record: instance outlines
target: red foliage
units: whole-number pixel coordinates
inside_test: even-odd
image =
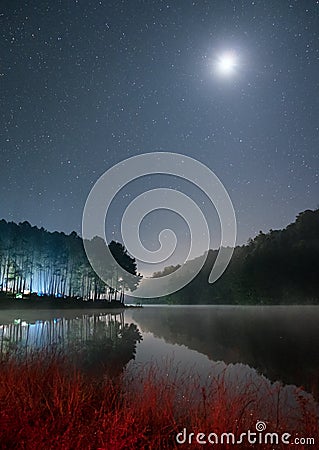
[[[0,362],[0,449],[30,449],[35,450],[62,449],[66,450],[86,449],[106,450],[137,449],[212,448],[216,449],[239,448],[243,449],[254,448],[259,449],[274,448],[270,445],[201,445],[193,443],[181,445],[176,443],[176,434],[184,428],[189,432],[219,433],[232,432],[237,436],[248,429],[255,430],[256,421],[260,419],[267,423],[267,430],[289,433],[318,439],[318,419],[315,406],[302,391],[295,390],[296,401],[294,406],[274,404],[273,398],[278,399],[283,388],[277,384],[267,394],[265,401],[259,395],[261,387],[250,384],[230,387],[222,375],[203,386],[197,376],[187,373],[174,375],[153,365],[147,368],[130,369],[117,379],[89,377],[78,370],[64,358],[54,353],[34,353],[23,360],[8,358]],[[293,447],[301,450],[317,446],[298,445]],[[275,448],[290,448],[286,444]]]

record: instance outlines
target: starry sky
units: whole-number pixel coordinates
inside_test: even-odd
[[[301,210],[318,207],[319,79],[319,1],[247,1],[129,0],[105,1],[77,0],[53,1],[1,1],[0,19],[1,23],[1,108],[0,217],[17,222],[27,220],[33,225],[42,226],[51,231],[80,232],[83,208],[92,186],[107,169],[123,159],[146,152],[161,151],[177,152],[195,158],[208,166],[219,177],[232,199],[238,222],[238,243],[242,244],[260,231],[285,227]],[[181,180],[158,175],[133,183],[121,191],[107,218],[107,236],[120,240],[120,217],[128,203],[146,188],[168,186],[188,192],[214,222],[217,216],[203,195]],[[141,228],[152,247],[152,233],[171,222],[187,237],[186,224],[172,213],[161,211],[155,218],[150,215]],[[216,70],[216,64],[225,53],[235,55],[236,63],[231,73],[223,74]]]

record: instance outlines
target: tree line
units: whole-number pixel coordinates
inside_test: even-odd
[[[226,304],[319,303],[319,209],[304,211],[298,215],[295,222],[289,225],[283,230],[271,230],[267,233],[261,232],[246,244],[235,248],[232,259],[226,271],[220,279],[211,286],[208,282],[208,277],[218,253],[215,249],[207,252],[205,264],[199,273],[189,284],[179,291],[166,297],[152,301],[181,304]],[[118,266],[112,261],[105,262],[105,241],[97,236],[88,242],[103,265],[103,278],[106,282],[101,280],[90,265],[85,252],[82,238],[73,231],[69,236],[62,232],[49,232],[43,228],[38,228],[25,221],[18,224],[0,219],[0,292],[17,296],[30,294],[98,300],[124,299],[124,289],[135,290],[141,278],[137,271],[136,260],[129,255],[122,244],[112,241],[108,246],[114,258],[124,270],[120,272]],[[178,273],[179,265],[166,268],[153,276],[163,277],[172,272]],[[197,265],[195,260],[185,263],[187,271],[192,271],[192,265]]]
[[[213,250],[208,251],[205,264],[199,274],[186,286],[176,293],[156,301],[163,301],[168,303],[185,304],[273,304],[305,303],[319,304],[319,209],[313,210],[305,210],[298,215],[295,221],[282,230],[271,230],[267,233],[260,232],[254,239],[250,239],[246,245],[235,247],[232,259],[226,271],[218,281],[211,285],[208,282],[208,277],[218,252]],[[165,268],[162,274],[156,273],[155,276],[161,276],[177,269],[177,267]],[[187,264],[191,270],[192,262],[188,260]]]
[[[109,248],[116,261],[127,270],[122,277],[118,277],[117,265],[109,263],[105,270],[107,282],[103,282],[96,274],[89,263],[84,248],[82,239],[75,231],[68,235],[62,232],[50,232],[42,228],[33,227],[26,221],[18,224],[0,219],[0,292],[8,294],[19,295],[35,293],[40,296],[72,297],[96,300],[103,298],[108,300],[115,299],[124,300],[124,289],[129,288],[133,291],[137,286],[130,279],[129,274],[137,275],[137,269],[135,259],[130,257],[122,244],[113,241],[109,244]],[[90,245],[101,248],[106,245],[103,239],[96,237],[90,241]]]

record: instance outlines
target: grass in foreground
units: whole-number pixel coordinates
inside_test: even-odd
[[[237,436],[249,429],[255,431],[255,423],[260,419],[267,423],[267,431],[290,432],[293,440],[297,432],[300,437],[315,437],[315,445],[293,445],[295,449],[318,448],[318,420],[315,404],[308,395],[297,389],[293,390],[294,401],[284,395],[284,388],[278,384],[270,385],[262,376],[257,384],[252,379],[240,384],[234,380],[230,381],[224,373],[202,386],[198,377],[189,374],[169,373],[153,365],[149,367],[130,369],[115,380],[108,377],[99,378],[83,373],[63,357],[55,353],[41,352],[32,354],[21,361],[11,357],[0,361],[0,449],[63,449],[67,450],[86,449],[162,449],[186,448],[243,449],[288,449],[287,445],[242,444],[237,446],[231,444],[199,445],[195,443],[181,445],[176,443],[176,434],[186,428],[188,432],[219,433],[232,432]]]

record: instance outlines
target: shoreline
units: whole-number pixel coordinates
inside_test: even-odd
[[[20,299],[5,297],[7,298],[0,298],[0,310],[37,310],[74,309],[88,309],[103,310],[118,309],[116,310],[131,308],[140,308],[140,305],[127,305],[119,301],[112,300],[112,301],[99,300],[93,301],[94,300],[85,301],[81,299],[63,298],[48,298],[44,299],[41,297],[31,298],[33,299],[27,298]]]

